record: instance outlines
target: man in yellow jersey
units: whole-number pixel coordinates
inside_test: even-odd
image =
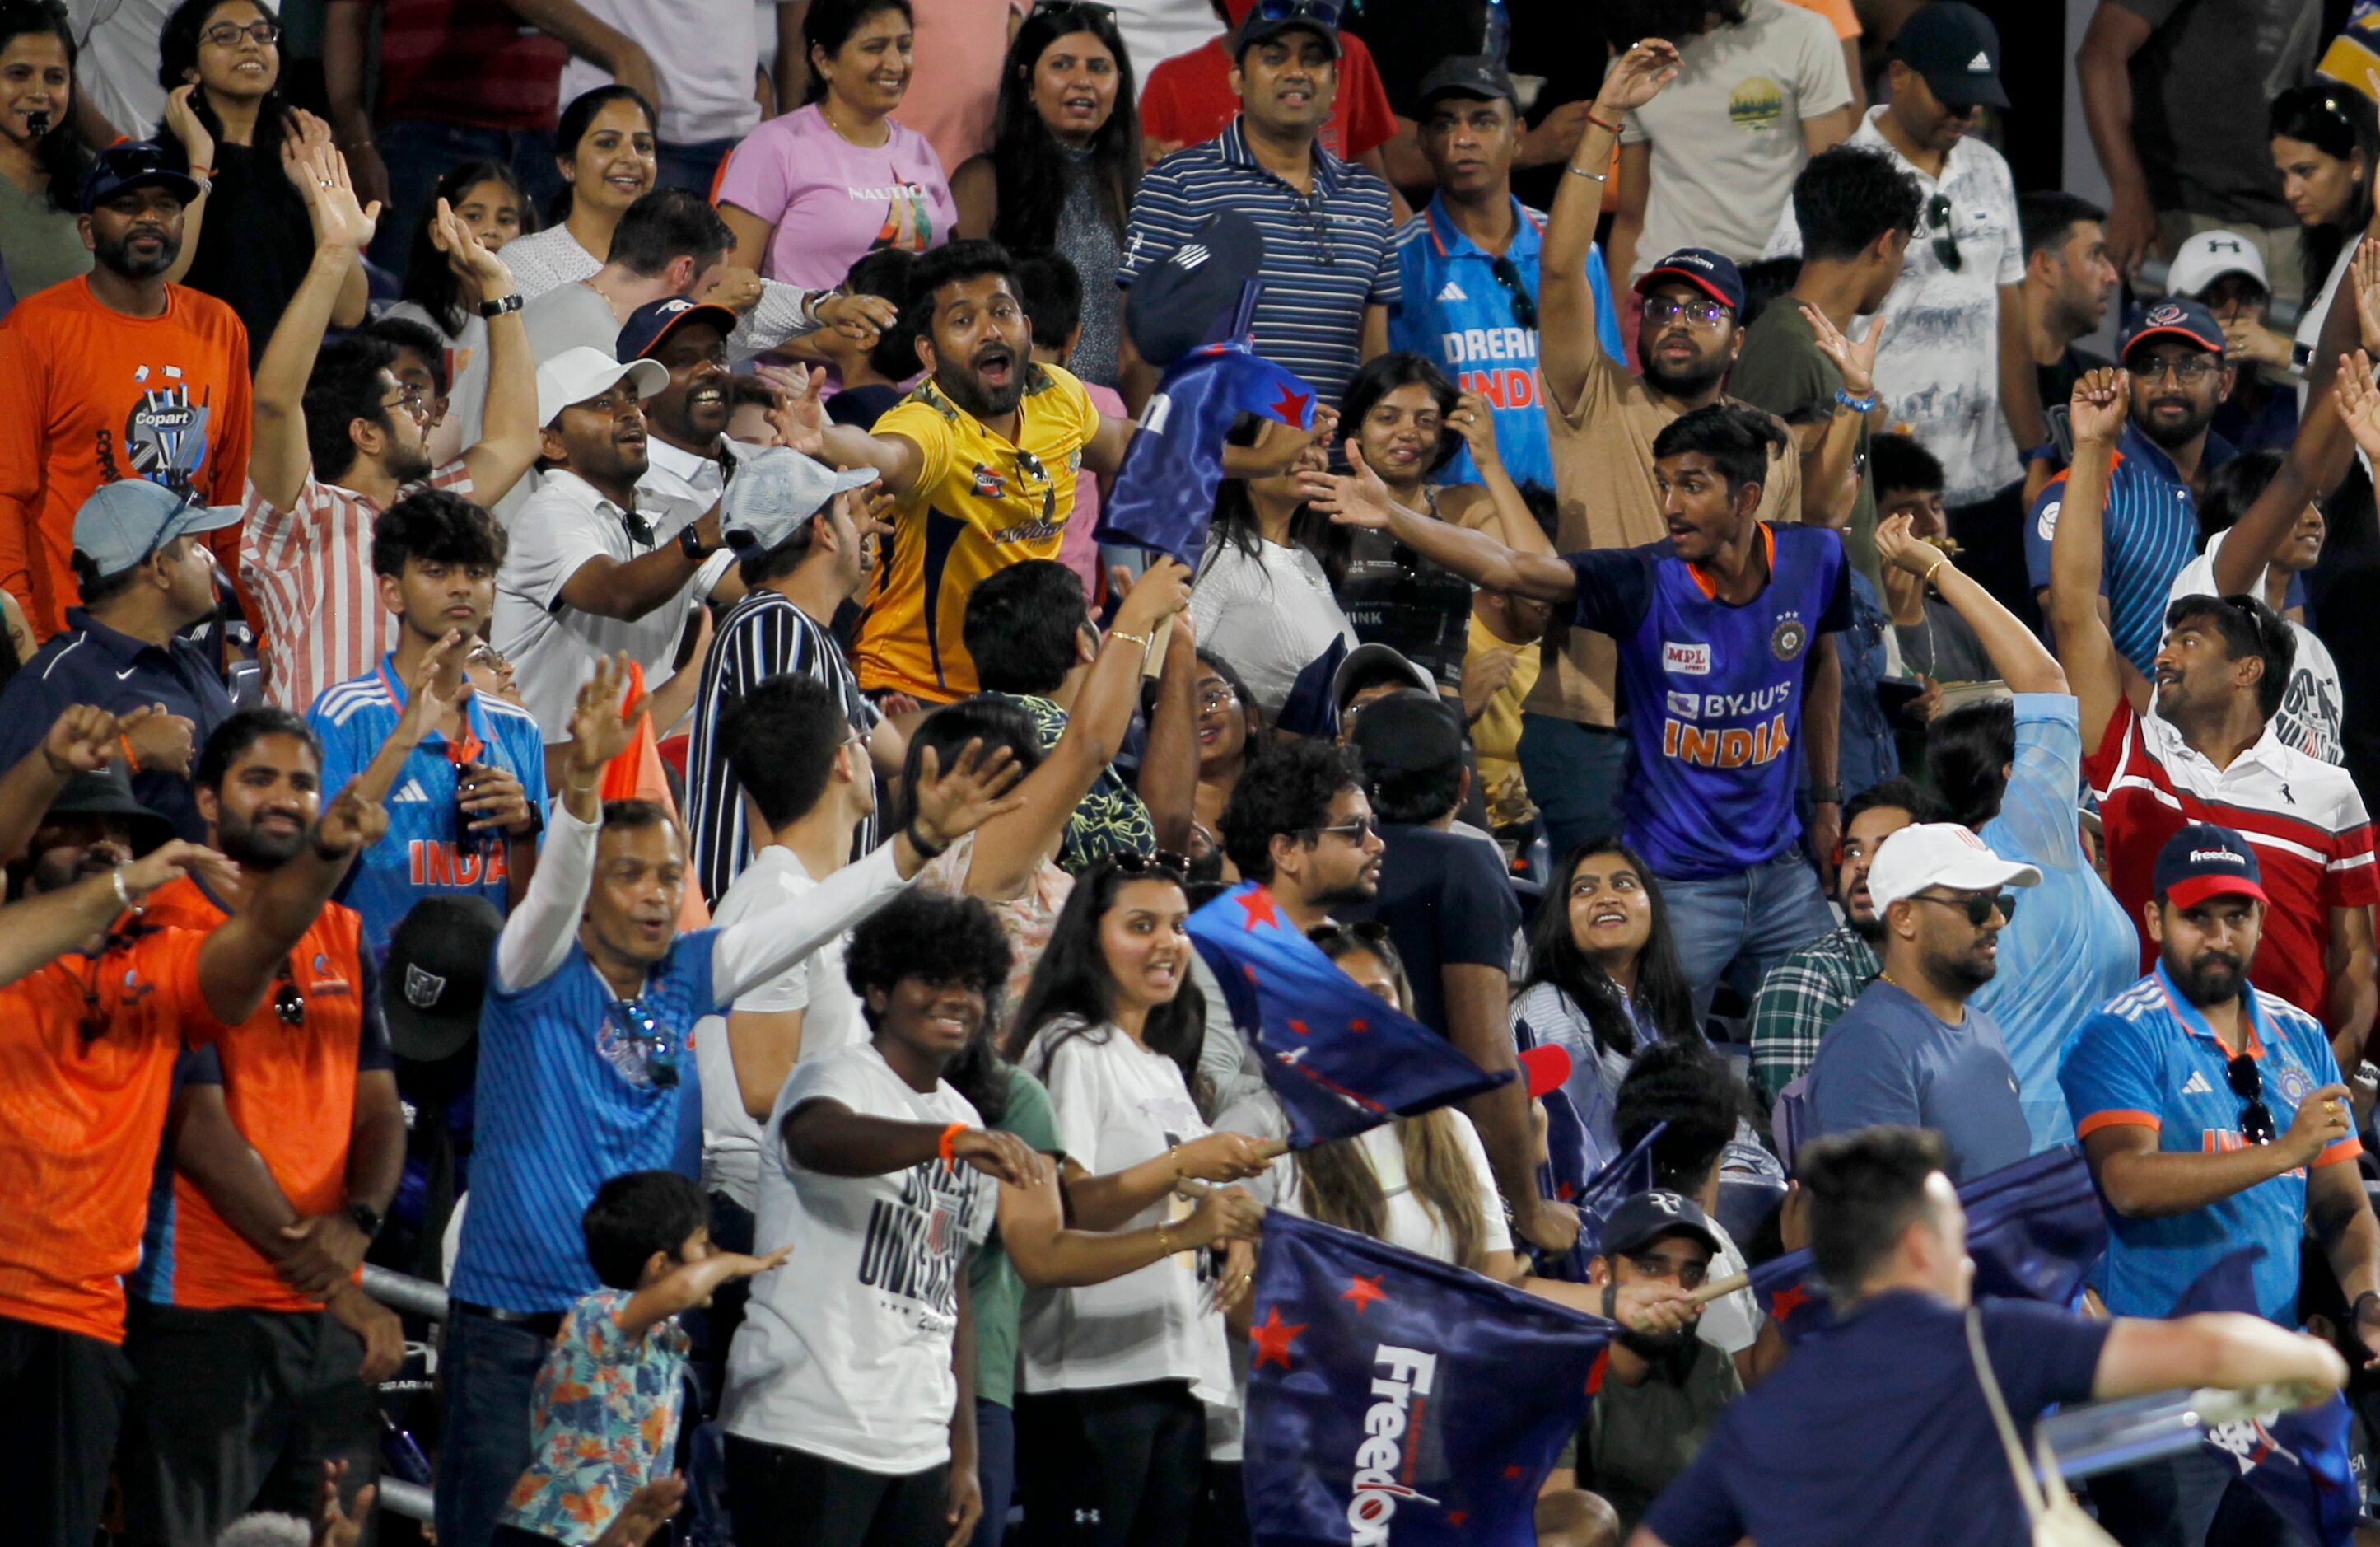
[[[1079,380],[1061,368],[1032,362],[1029,326],[1008,252],[990,240],[959,240],[925,253],[914,267],[902,324],[912,330],[929,377],[867,432],[827,422],[814,383],[780,420],[795,430],[790,445],[835,466],[873,466],[896,501],[890,546],[870,595],[854,656],[862,690],[904,692],[924,702],[948,702],[978,690],[977,671],[961,638],[966,597],[982,579],[1017,561],[1056,558],[1080,477],[1115,472],[1135,427],[1100,415]],[[1286,470],[1312,437],[1285,425],[1269,424],[1258,446],[1224,448],[1226,477],[1261,477]]]

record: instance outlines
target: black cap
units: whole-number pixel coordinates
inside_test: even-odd
[[[1720,1249],[1718,1238],[1703,1211],[1690,1199],[1677,1192],[1658,1189],[1634,1195],[1621,1202],[1604,1222],[1599,1249],[1604,1255],[1634,1251],[1670,1233],[1692,1234],[1706,1243],[1715,1255]]]
[[[1234,43],[1234,58],[1242,57],[1249,48],[1292,30],[1305,30],[1324,40],[1334,58],[1342,56],[1342,45],[1337,30],[1343,7],[1335,0],[1259,0],[1242,25]]]
[[[1965,108],[1979,104],[2006,109],[2010,102],[1999,79],[2001,50],[1996,26],[1978,9],[1959,0],[1930,0],[1904,22],[1893,44],[1894,56],[1923,78],[1935,95],[1948,107]]]
[[[75,773],[44,811],[45,822],[74,818],[114,817],[123,819],[129,826],[131,847],[136,857],[145,854],[177,836],[171,820],[140,803],[131,790],[128,775],[113,762],[98,771]]]
[[[154,141],[126,141],[114,144],[97,152],[82,184],[79,201],[80,213],[90,213],[102,203],[129,188],[152,185],[166,187],[175,191],[186,206],[198,198],[200,185],[176,164],[176,159]]]
[[[737,314],[726,307],[673,297],[640,305],[623,325],[615,342],[614,359],[622,362],[649,357],[672,333],[682,326],[707,322],[720,332],[723,339],[734,333],[738,323]]]
[[[1501,99],[1511,103],[1517,115],[1522,104],[1516,89],[1499,60],[1490,55],[1459,55],[1444,58],[1424,77],[1419,89],[1418,109],[1424,114],[1440,99],[1451,98],[1482,101]]]
[[[1236,311],[1245,282],[1257,276],[1265,258],[1261,233],[1249,217],[1232,210],[1212,214],[1164,259],[1145,271],[1126,294],[1125,323],[1140,358],[1161,369],[1205,343]]]
[[[1349,737],[1368,776],[1387,772],[1428,773],[1458,766],[1462,761],[1463,736],[1453,710],[1435,694],[1406,688],[1372,701],[1356,716]]]
[[[382,1007],[394,1051],[402,1058],[431,1064],[454,1056],[475,1040],[495,944],[504,923],[501,914],[484,897],[468,894],[442,894],[422,898],[407,914],[393,932],[380,978]]]

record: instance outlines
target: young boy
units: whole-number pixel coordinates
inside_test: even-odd
[[[1907,674],[1942,682],[1989,681],[1998,676],[1976,637],[1959,614],[1904,571],[1888,566],[1884,578],[1885,598]],[[1912,533],[1923,541],[1948,542],[1943,497],[1945,476],[1941,463],[1912,437],[1889,432],[1871,437],[1868,475],[1874,487],[1878,522],[1903,514],[1911,518]]]
[[[674,1451],[690,1339],[674,1318],[708,1303],[721,1284],[766,1273],[786,1261],[790,1247],[760,1258],[714,1249],[709,1239],[707,1198],[696,1183],[671,1171],[628,1173],[604,1182],[581,1219],[589,1257],[605,1288],[582,1297],[565,1315],[534,1384],[533,1456],[499,1519],[498,1547],[635,1547],[670,1511],[683,1487],[656,1477]]]

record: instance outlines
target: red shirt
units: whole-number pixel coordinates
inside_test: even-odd
[[[1228,79],[1234,63],[1220,36],[1196,50],[1160,62],[1149,73],[1137,99],[1144,139],[1186,148],[1216,138],[1238,112],[1241,104]],[[1318,136],[1325,150],[1351,162],[1387,142],[1397,129],[1386,91],[1369,50],[1359,37],[1342,31],[1342,55],[1335,110]]]
[[[551,130],[556,126],[559,79],[568,54],[562,41],[530,28],[506,5],[457,0],[377,0],[382,12],[379,49],[380,94],[377,120],[425,118],[504,130]]]
[[[2164,721],[2140,719],[2127,703],[2120,703],[2082,769],[2100,804],[2112,887],[2143,937],[2143,970],[2154,968],[2157,948],[2145,937],[2143,911],[2152,897],[2155,859],[2167,840],[2189,822],[2213,823],[2239,832],[2254,849],[2269,906],[2250,980],[2328,1024],[2330,976],[2326,961],[2332,909],[2365,907],[2380,899],[2371,829],[2362,801],[2347,772],[2285,746],[2268,726],[2262,739],[2219,771]]]

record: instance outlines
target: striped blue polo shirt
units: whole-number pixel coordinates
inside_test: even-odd
[[[1296,372],[1335,405],[1360,364],[1365,311],[1372,303],[1393,308],[1402,296],[1390,190],[1375,175],[1313,147],[1314,191],[1304,194],[1256,161],[1236,116],[1220,137],[1166,157],[1144,177],[1135,198],[1118,284],[1127,288],[1191,238],[1199,225],[1213,214],[1231,210],[1247,217],[1263,236],[1265,291],[1254,315],[1253,336],[1257,353]]]
[[[2119,444],[2107,497],[2102,590],[2109,601],[2110,631],[2118,650],[2145,676],[2150,670],[2164,633],[2164,617],[2174,579],[2200,551],[2201,536],[2194,497],[2168,454],[2128,420]],[[2067,475],[2062,472],[2037,496],[2023,535],[2031,580],[2037,592],[2049,585],[2050,547],[2065,493]],[[2205,441],[2202,465],[2210,472],[2235,454],[2229,444],[2210,432]]]

